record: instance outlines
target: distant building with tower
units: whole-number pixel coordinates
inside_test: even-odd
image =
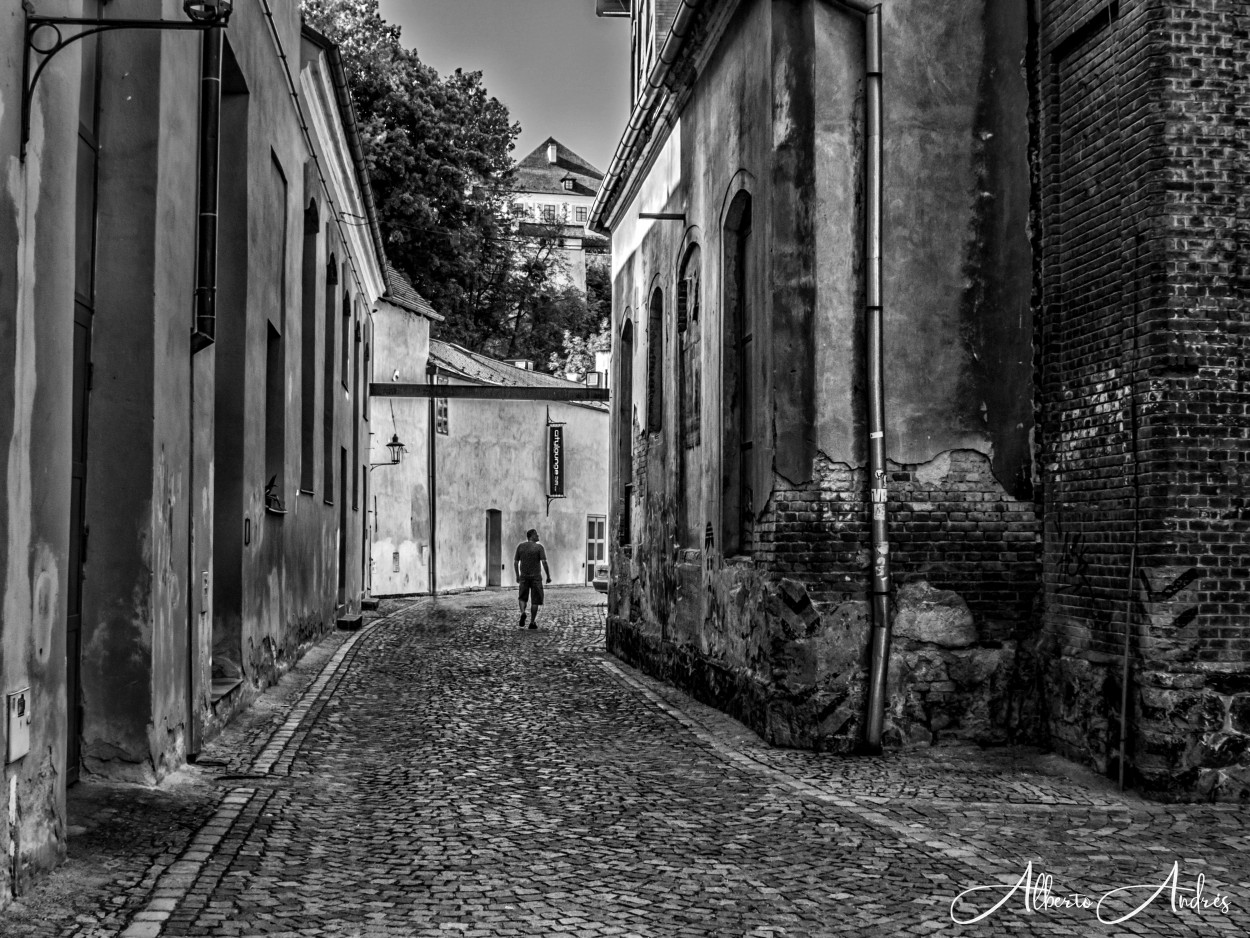
[[[586,229],[588,214],[604,174],[583,158],[552,137],[548,138],[518,163],[513,209],[522,236],[536,241],[552,238],[569,281],[581,290],[586,290],[586,266],[609,263],[610,251],[608,238]]]

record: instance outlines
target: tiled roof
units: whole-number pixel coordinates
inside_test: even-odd
[[[501,386],[554,387],[569,388],[582,387],[579,383],[536,371],[525,370],[512,365],[437,339],[430,339],[429,358],[431,364],[456,373],[464,378],[486,384]]]
[[[385,268],[387,286],[383,298],[399,307],[437,321],[444,321],[445,317],[435,311],[431,305],[415,290],[407,278],[388,262]]]
[[[604,174],[583,158],[557,141],[551,136],[518,163],[515,186],[518,191],[556,193],[568,192],[562,184],[566,177],[572,178],[574,193],[593,196],[597,191]],[[557,163],[551,164],[547,156],[548,146],[553,143],[557,146]]]

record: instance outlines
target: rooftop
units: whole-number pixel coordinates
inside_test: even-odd
[[[497,386],[561,387],[573,388],[580,387],[579,383],[537,371],[527,370],[438,339],[430,339],[429,357],[431,362],[446,370],[455,372],[463,378]]]
[[[518,163],[515,186],[518,191],[530,192],[557,193],[571,192],[577,194],[594,196],[597,191],[604,174],[590,163],[552,137],[548,138]],[[554,145],[556,161],[551,163],[549,148]],[[566,180],[572,183],[572,189],[565,188]]]
[[[435,311],[431,305],[417,292],[408,279],[388,262],[385,266],[386,288],[382,298],[401,308],[436,321],[444,321],[445,317]]]

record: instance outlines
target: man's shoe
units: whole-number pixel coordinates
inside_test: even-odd
[[[535,622],[531,621],[529,625],[529,629],[534,629],[536,630],[538,628]]]
[[[520,617],[518,628],[525,628],[526,621],[526,617],[523,612]]]

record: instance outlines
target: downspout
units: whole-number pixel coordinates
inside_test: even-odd
[[[193,296],[194,318],[190,344],[188,395],[188,491],[195,492],[196,436],[196,409],[195,354],[215,342],[215,302],[217,271],[218,188],[223,31],[219,26],[205,30],[202,44],[200,125],[196,284]],[[197,499],[193,496],[188,499],[187,589],[186,757],[193,762],[200,752],[202,729],[196,714],[200,641],[199,620],[203,613],[204,593],[200,590],[200,609],[195,601],[196,565],[195,539]]]
[[[865,159],[866,201],[865,248],[867,286],[865,312],[867,395],[867,413],[870,501],[872,512],[870,531],[872,563],[870,601],[873,627],[864,744],[867,753],[881,752],[891,636],[889,609],[891,582],[887,512],[887,464],[885,437],[882,271],[883,213],[882,84],[882,43],[881,6],[861,0],[833,0],[837,4],[865,15],[865,108],[867,125]]]
[[[199,190],[199,209],[195,298],[195,316],[192,335],[192,353],[200,351],[215,341],[215,308],[217,257],[219,140],[221,95],[222,28],[214,27],[205,31],[203,44],[201,89]]]
[[[866,65],[866,227],[867,291],[865,312],[868,389],[868,444],[872,514],[871,529],[872,564],[871,593],[873,632],[864,747],[873,754],[881,750],[891,638],[889,607],[891,584],[887,514],[887,461],[884,436],[885,428],[882,275],[883,201],[881,7],[877,5],[866,11],[865,29]]]
[[[359,131],[359,124],[349,86],[345,68],[338,45],[327,40],[328,46],[326,50],[332,83],[343,122],[348,147],[351,154],[357,182],[363,202],[371,238],[380,263],[384,267],[386,263],[385,247],[376,210]]]
[[[437,596],[436,559],[437,514],[436,471],[436,431],[435,426],[436,402],[432,393],[429,399],[428,432],[428,473],[430,548],[429,575],[429,591],[432,596]],[[427,384],[436,384],[437,365],[432,368],[427,368]]]

